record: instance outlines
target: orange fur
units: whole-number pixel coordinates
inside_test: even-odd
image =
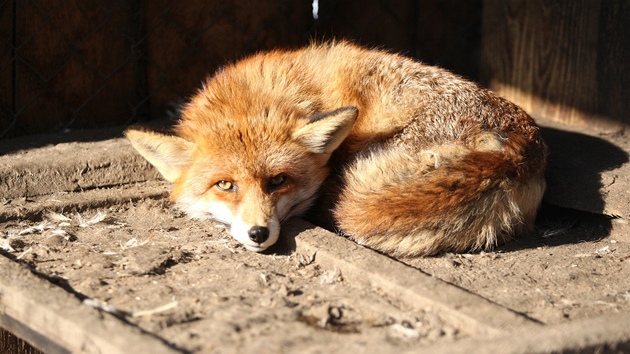
[[[210,78],[184,108],[174,137],[130,129],[127,134],[133,145],[175,185],[171,197],[192,216],[213,218],[231,225],[232,235],[250,250],[261,251],[277,241],[281,222],[290,216],[307,214],[312,220],[337,230],[360,243],[395,256],[425,255],[443,252],[489,249],[510,239],[515,232],[531,230],[545,186],[544,177],[546,150],[534,121],[520,108],[484,89],[442,69],[425,65],[398,55],[341,42],[315,45],[296,51],[274,51],[253,56],[224,68]],[[261,237],[259,232],[261,227],[268,231],[268,237]]]

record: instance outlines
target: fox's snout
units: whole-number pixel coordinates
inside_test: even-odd
[[[254,197],[260,193],[249,193],[246,203],[232,203],[218,200],[209,195],[204,198],[195,197],[184,193],[176,199],[178,206],[192,217],[198,219],[214,219],[229,227],[229,232],[232,237],[250,251],[262,252],[278,241],[280,230],[280,219],[273,204],[269,204],[269,200],[258,200]]]
[[[243,245],[247,250],[259,252],[263,251],[275,244],[279,237],[280,231],[280,223],[275,216],[255,221],[249,221],[237,212],[230,224],[230,233],[234,239]]]
[[[249,239],[254,242],[261,244],[267,240],[269,236],[269,230],[267,227],[261,226],[254,226],[248,231]]]

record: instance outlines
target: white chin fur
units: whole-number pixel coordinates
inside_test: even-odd
[[[257,252],[261,252],[267,249],[269,247],[259,247],[258,245],[255,247],[247,244],[243,244],[245,248],[249,251]]]

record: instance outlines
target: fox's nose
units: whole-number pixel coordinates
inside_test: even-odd
[[[249,238],[253,241],[260,244],[266,241],[269,235],[269,230],[267,227],[259,226],[253,226],[248,232]]]

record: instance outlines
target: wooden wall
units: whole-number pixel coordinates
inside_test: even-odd
[[[478,61],[481,37],[482,0],[408,0],[386,1],[375,0],[351,1],[320,0],[320,20],[317,27],[318,36],[326,38],[348,38],[366,45],[390,49],[415,57],[428,64],[441,66],[473,80],[478,80]]]
[[[597,1],[593,0],[560,1],[554,0],[509,0],[503,1],[485,0],[483,14],[482,75],[484,83],[504,96],[520,105],[534,116],[550,119],[558,122],[608,131],[617,131],[630,124],[630,21],[630,0]]]
[[[64,124],[76,126],[105,125],[109,122],[121,124],[130,114],[134,91],[133,62],[129,61],[130,47],[125,39],[130,25],[130,16],[126,3],[122,1],[112,2],[105,10],[94,1],[16,1],[13,15],[16,57],[13,62],[13,111],[18,122],[14,127],[16,134],[40,132]]]
[[[296,47],[308,43],[310,30],[313,23],[310,1],[280,0],[263,0],[251,1],[247,0],[227,1],[209,0],[205,1],[146,1],[146,31],[150,36],[146,43],[146,60],[148,93],[152,116],[160,115],[169,103],[185,98],[199,88],[203,79],[219,67],[253,52],[279,47]]]
[[[13,86],[14,82],[13,77],[14,72],[12,63],[13,51],[13,26],[12,19],[14,3],[15,0],[8,0],[0,4],[0,138],[2,138],[2,131],[9,129],[12,120],[13,106]]]
[[[166,104],[188,97],[199,85],[204,77],[226,62],[255,51],[281,46],[296,46],[308,42],[308,32],[312,26],[311,2],[288,0],[235,1],[199,0],[182,1],[168,0],[130,1],[126,0],[10,0],[0,2],[0,138],[54,131],[68,127],[72,128],[112,126],[163,114]]]

